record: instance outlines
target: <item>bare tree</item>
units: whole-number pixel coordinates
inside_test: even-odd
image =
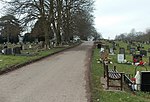
[[[18,16],[22,22],[22,25],[25,27],[29,25],[30,25],[31,28],[33,28],[37,21],[40,21],[41,29],[42,27],[44,33],[40,33],[43,34],[44,34],[45,40],[45,45],[47,49],[49,46],[49,42],[51,34],[49,33],[53,33],[53,35],[56,39],[57,46],[58,45],[62,43],[62,38],[66,39],[64,40],[69,42],[73,35],[80,35],[81,37],[85,36],[86,37],[92,32],[93,26],[93,17],[91,13],[93,10],[93,0],[11,0],[11,2],[9,2],[10,8],[8,9],[9,13],[13,14]]]
[[[1,30],[0,31],[2,35],[2,36],[7,38],[7,42],[11,42],[9,41],[14,42],[16,43],[18,40],[18,36],[22,30],[21,25],[20,27],[20,22],[17,20],[19,19],[17,19],[12,15],[4,15],[6,16],[2,16],[0,19],[0,28]]]

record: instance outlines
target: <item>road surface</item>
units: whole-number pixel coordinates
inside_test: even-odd
[[[69,50],[60,53],[49,57],[42,60],[26,66],[12,72],[0,76],[0,102],[88,102],[89,100],[88,81],[87,77],[88,69],[88,64],[90,60],[89,55],[91,47],[92,49],[93,42],[85,42],[79,46]]]

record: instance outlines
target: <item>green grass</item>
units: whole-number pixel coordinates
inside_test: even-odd
[[[98,64],[97,62],[97,58],[98,60],[100,56],[99,51],[99,49],[94,49],[93,57],[92,61],[91,78],[91,90],[92,102],[150,102],[150,93],[146,93],[137,91],[137,92],[134,93],[130,91],[124,91],[122,92],[118,91],[116,92],[104,91],[100,81],[100,79],[103,75],[103,69],[102,64]],[[111,56],[110,56],[113,63],[114,61],[114,65],[118,66],[117,67],[117,70],[122,72],[134,74],[135,67],[134,65],[120,64],[117,63],[117,56],[115,55]],[[132,59],[131,55],[127,54],[126,56],[127,60],[132,61]],[[124,42],[119,42],[120,45],[126,48],[126,44],[122,43]],[[137,69],[144,70],[145,70],[144,68],[140,67]],[[143,60],[146,61],[148,57],[144,57]],[[150,69],[149,65],[148,67],[147,65],[148,69]]]
[[[45,50],[38,52],[36,52],[36,55],[32,56],[22,56],[16,55],[18,56],[10,55],[0,55],[0,70],[3,70],[10,67],[11,66],[21,64],[32,60],[37,59],[41,57],[46,56],[55,52],[57,52],[61,50],[65,49],[65,47],[63,48],[54,48],[49,50]],[[31,50],[29,51],[30,50],[24,52],[30,52],[31,53],[35,52],[35,50]]]

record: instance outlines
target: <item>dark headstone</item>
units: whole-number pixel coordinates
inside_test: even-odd
[[[141,91],[148,92],[150,92],[150,79],[149,81],[150,75],[150,71],[141,71]]]
[[[7,45],[4,45],[4,48],[7,48]]]
[[[21,54],[21,48],[20,47],[16,47],[14,48],[13,49],[13,53],[16,54]]]
[[[97,44],[97,48],[100,49],[101,48],[101,44]]]
[[[141,50],[140,53],[142,56],[147,56],[147,51],[145,50]]]
[[[125,54],[125,48],[120,48],[119,50],[119,54],[124,54],[124,59],[126,59]]]
[[[125,54],[125,48],[120,48],[119,50],[119,54]]]
[[[115,49],[116,51],[116,43],[114,41],[112,45],[114,51]]]
[[[6,48],[4,54],[9,55],[13,54],[13,52],[12,48]]]

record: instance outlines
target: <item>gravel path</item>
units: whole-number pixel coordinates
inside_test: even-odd
[[[87,85],[88,84],[87,79],[88,66],[87,66],[90,60],[89,55],[90,49],[92,48],[93,42],[85,42],[79,46],[69,50],[60,53],[44,59],[35,63],[28,65],[17,70],[0,76],[0,102],[88,102],[89,96]]]

